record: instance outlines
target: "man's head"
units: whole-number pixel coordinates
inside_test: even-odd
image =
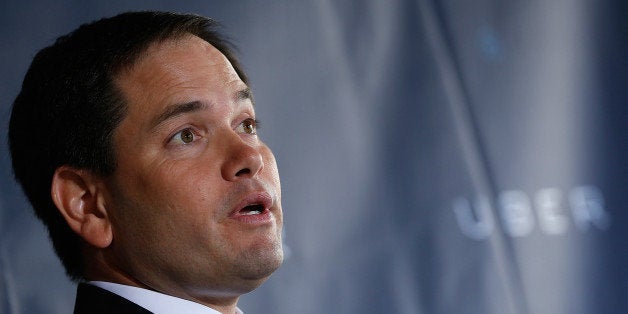
[[[257,136],[254,108],[246,77],[225,41],[213,30],[215,22],[199,16],[149,12],[124,14],[85,25],[37,54],[25,78],[21,92],[15,100],[10,123],[9,140],[15,174],[38,215],[48,227],[55,248],[70,276],[75,279],[106,280],[149,287],[158,291],[190,299],[238,295],[255,288],[280,265],[282,257],[280,234],[282,222],[279,179],[273,154]]]

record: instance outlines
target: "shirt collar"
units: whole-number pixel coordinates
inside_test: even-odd
[[[96,286],[116,294],[156,314],[173,314],[177,313],[196,314],[222,314],[213,309],[198,303],[150,290],[137,287],[102,281],[90,281],[89,284]],[[243,314],[239,308],[236,308],[236,314]]]

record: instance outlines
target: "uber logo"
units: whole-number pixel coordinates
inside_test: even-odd
[[[557,235],[566,233],[572,223],[579,231],[586,232],[593,228],[606,231],[610,225],[610,218],[604,207],[604,199],[600,190],[594,186],[588,185],[574,188],[565,195],[559,188],[548,188],[537,191],[532,198],[522,191],[514,190],[504,191],[499,194],[495,203],[497,207],[501,225],[505,233],[513,237],[523,237],[528,235],[538,226],[539,230],[545,234],[552,235]],[[471,203],[467,198],[460,197],[453,202],[453,210],[462,233],[472,239],[483,240],[489,237],[493,233],[496,223],[489,199],[483,195],[479,195]]]

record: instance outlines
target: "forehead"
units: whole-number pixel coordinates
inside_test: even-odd
[[[202,58],[215,64],[230,65],[225,56],[216,48],[206,41],[192,34],[186,34],[178,37],[170,38],[154,42],[148,46],[146,50],[142,53],[138,59],[130,68],[126,73],[137,71],[147,66],[153,67],[162,63],[173,63],[181,65],[185,63],[185,58]]]
[[[151,44],[134,64],[117,75],[115,81],[129,104],[150,104],[154,105],[185,101],[197,101],[208,96],[208,92],[217,91],[227,91],[233,89],[235,85],[245,85],[240,79],[233,67],[227,59],[220,51],[204,40],[193,35],[186,35],[180,38],[170,39]]]

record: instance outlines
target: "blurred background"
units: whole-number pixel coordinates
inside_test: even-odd
[[[0,313],[71,313],[76,292],[53,253],[45,232],[13,179],[5,136],[12,103],[34,54],[80,24],[124,11],[153,9],[195,13],[216,18],[240,49],[239,55],[251,79],[262,127],[261,136],[275,151],[282,179],[287,260],[265,285],[240,299],[240,307],[247,313],[528,313],[567,314],[628,313],[628,248],[623,240],[628,237],[628,65],[628,8],[625,1],[558,0],[554,1],[449,0],[339,1],[163,1],[25,0],[0,2],[0,259]],[[25,141],[39,134],[24,134]]]

